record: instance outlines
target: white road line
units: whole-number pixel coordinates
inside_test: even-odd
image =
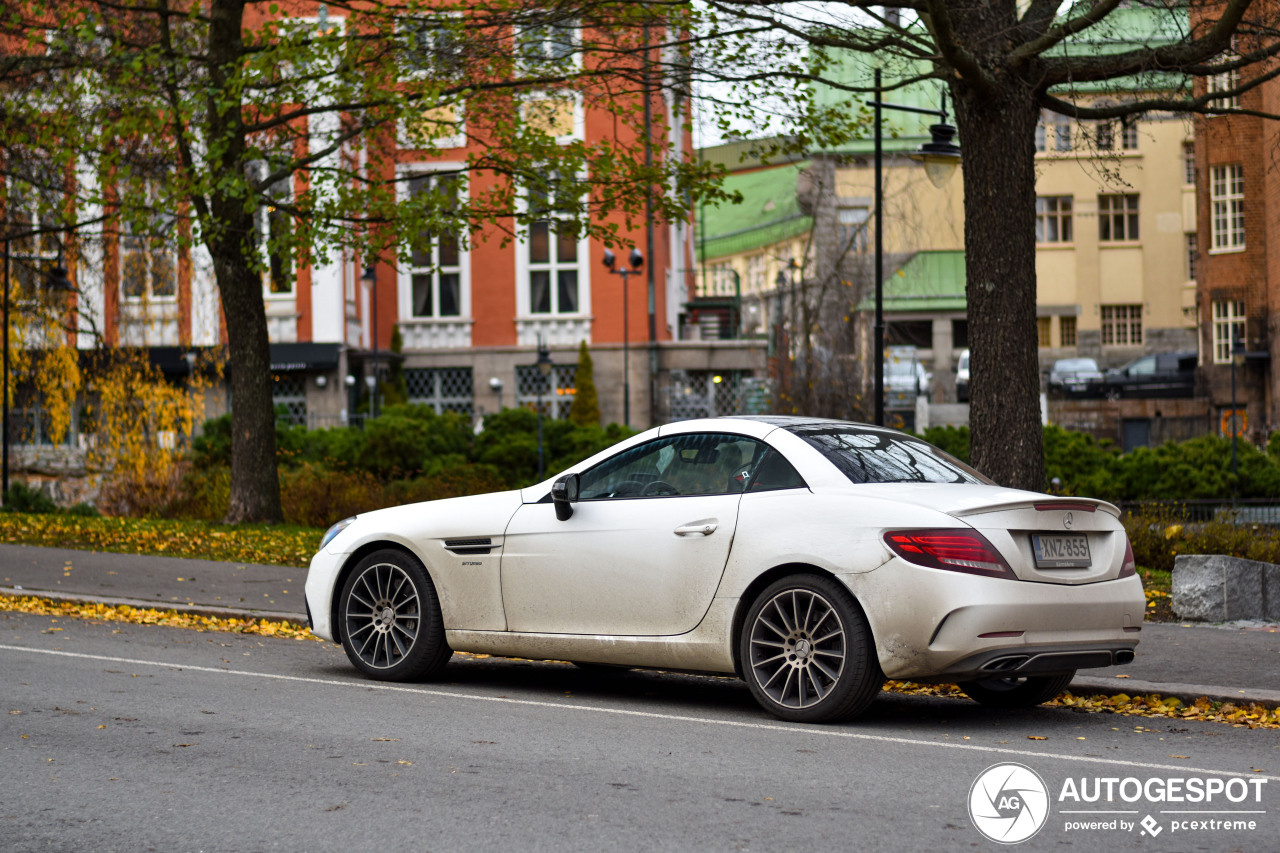
[[[321,685],[409,693],[445,698],[601,714],[775,732],[866,741],[911,746],[951,749],[1014,756],[1029,759],[1046,759],[1143,769],[1176,771],[1181,778],[1194,773],[1257,778],[1280,782],[1280,776],[1144,762],[1070,755],[969,744],[952,743],[854,732],[818,726],[797,726],[778,723],[758,723],[546,701],[477,695],[433,688],[412,687],[369,680],[341,680],[265,673],[53,650],[40,649],[0,644],[0,650],[199,672]]]

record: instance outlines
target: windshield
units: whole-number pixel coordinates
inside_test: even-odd
[[[854,484],[903,482],[993,484],[991,480],[948,454],[921,440],[906,435],[845,425],[796,425],[787,428],[818,450]]]

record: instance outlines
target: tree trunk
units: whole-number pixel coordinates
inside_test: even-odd
[[[254,218],[240,194],[226,188],[240,185],[233,181],[216,185],[209,196],[209,229],[206,241],[212,257],[226,322],[229,354],[228,368],[232,400],[232,434],[230,500],[226,522],[276,522],[283,520],[276,460],[275,426],[269,346],[261,280],[251,263],[257,244]],[[242,27],[244,0],[215,0],[210,5],[209,59],[213,93],[231,91],[225,78],[243,58]],[[245,135],[240,103],[220,103],[216,94],[208,99],[208,139],[222,143],[218,158],[221,171],[232,173],[244,170]]]
[[[1036,320],[1034,131],[1039,110],[1031,87],[1005,77],[997,94],[977,91],[958,81],[952,85],[963,156],[968,327],[971,356],[971,463],[1001,485],[1039,491],[1046,487],[1039,401],[1039,370]]]

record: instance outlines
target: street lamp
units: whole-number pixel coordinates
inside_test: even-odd
[[[875,197],[875,228],[876,236],[875,259],[874,388],[876,425],[884,426],[884,392],[883,381],[884,359],[883,280],[883,185],[882,108],[912,113],[939,116],[940,122],[930,126],[931,141],[912,154],[910,158],[924,162],[927,177],[935,187],[941,188],[951,176],[960,162],[961,155],[959,146],[952,141],[957,129],[947,122],[948,115],[945,108],[945,90],[943,96],[943,109],[935,110],[881,102],[882,89],[881,68],[874,71],[875,100],[866,103],[874,107]]]
[[[37,228],[23,233],[4,235],[4,279],[3,310],[4,315],[3,342],[3,379],[1,392],[3,396],[2,412],[3,426],[0,430],[2,449],[0,464],[0,496],[7,497],[9,488],[10,454],[10,412],[9,399],[10,351],[10,324],[11,316],[10,293],[11,283],[10,279],[11,241],[51,233],[43,229]],[[49,292],[60,295],[73,291],[75,286],[68,280],[67,271],[63,264],[62,247],[59,242],[58,259],[53,267],[47,273],[46,288]]]
[[[501,379],[495,376],[490,378],[489,383],[490,388],[496,393],[498,402],[497,410],[502,412],[502,393],[504,386],[504,384]]]
[[[538,477],[540,481],[544,474],[543,416],[542,403],[542,395],[543,385],[552,372],[553,364],[549,351],[545,346],[541,335],[539,334],[537,340],[537,356],[536,365],[541,377],[536,387],[537,430]]]
[[[370,406],[371,417],[376,418],[378,414],[378,374],[379,362],[377,306],[378,302],[376,288],[377,279],[375,265],[369,264],[364,268],[361,278],[361,283],[370,287],[370,299],[372,330],[372,374]]]
[[[1241,422],[1237,408],[1236,387],[1236,374],[1237,366],[1243,366],[1246,358],[1246,351],[1244,343],[1240,338],[1238,330],[1233,328],[1231,352],[1231,416],[1229,420],[1232,432],[1231,441],[1231,465],[1233,477],[1232,492],[1233,508],[1238,496],[1238,472],[1237,443]]]
[[[611,250],[605,249],[603,260],[603,264],[610,273],[620,275],[623,280],[624,298],[623,302],[624,338],[624,358],[623,381],[624,407],[624,424],[630,428],[629,354],[628,285],[629,276],[640,272],[644,263],[642,253],[636,248],[632,248],[629,258],[630,268],[615,269],[616,258]]]

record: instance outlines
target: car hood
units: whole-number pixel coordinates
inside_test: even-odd
[[[829,491],[925,507],[943,512],[958,518],[986,513],[1027,508],[1034,506],[1042,508],[1060,505],[1065,509],[1087,505],[1106,512],[1118,518],[1121,513],[1117,507],[1104,501],[1088,498],[1053,496],[1036,492],[978,484],[896,483],[857,484]]]

